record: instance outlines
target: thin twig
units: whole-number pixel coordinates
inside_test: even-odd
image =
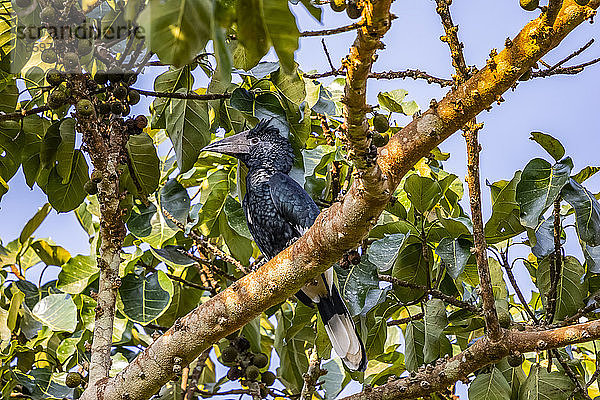
[[[300,37],[304,37],[325,36],[332,35],[351,31],[359,28],[365,24],[364,20],[361,20],[352,24],[331,29],[320,30],[316,31],[308,31],[300,32]]]
[[[557,360],[563,368],[566,374],[571,380],[576,386],[575,392],[579,391],[583,395],[586,400],[591,400],[587,390],[587,386],[584,386],[584,383],[581,382],[571,368],[571,366],[567,363],[565,361],[558,351],[558,350],[554,349],[550,351],[550,352]]]
[[[558,62],[552,66],[548,68],[550,71],[554,70],[559,67],[560,67],[570,60],[583,52],[587,49],[593,44],[595,40],[592,38],[583,46],[579,49],[573,52],[563,59]]]
[[[0,115],[0,122],[10,120],[20,120],[28,116],[43,112],[51,110],[49,106],[40,106],[42,107],[33,108],[29,110],[23,110],[11,113],[4,114]]]
[[[230,93],[199,94],[191,92],[192,93],[166,92],[161,92],[149,91],[135,88],[135,90],[141,94],[147,96],[169,98],[181,99],[196,100],[210,100],[227,99],[231,97]]]
[[[197,358],[197,362],[194,370],[191,375],[191,380],[189,385],[185,393],[184,400],[189,400],[193,399],[194,390],[196,392],[199,379],[206,364],[206,362],[213,347],[209,347]]]
[[[574,75],[579,73],[583,71],[587,67],[595,64],[600,62],[600,57],[584,63],[568,67],[561,67],[551,70],[548,69],[537,71],[532,72],[532,78],[543,78],[555,75]]]
[[[325,41],[325,39],[321,39],[322,46],[327,59],[331,69],[331,71],[335,71],[336,69],[333,64],[328,50]]]
[[[532,319],[536,325],[539,324],[539,321],[531,309],[526,301],[522,292],[518,285],[512,270],[512,266],[508,265],[508,263],[502,263],[506,272],[511,285],[515,291],[520,302],[527,313]]]
[[[562,247],[560,238],[561,232],[560,207],[560,196],[554,202],[553,216],[554,218],[553,234],[554,242],[554,253],[550,261],[550,288],[547,294],[547,299],[546,322],[550,324],[552,323],[556,309],[556,300],[558,284],[561,279],[562,253]]]
[[[456,307],[466,309],[474,313],[479,313],[480,311],[477,307],[469,303],[455,298],[451,296],[445,294],[438,289],[428,288],[425,286],[406,281],[404,281],[388,275],[380,275],[379,278],[384,281],[392,283],[394,285],[398,286],[422,291],[434,297],[442,300]]]
[[[424,313],[417,313],[417,314],[407,317],[396,320],[391,320],[387,322],[388,327],[389,326],[394,326],[406,324],[412,321],[420,320],[420,319],[424,318]]]
[[[442,87],[452,86],[453,82],[451,79],[447,79],[436,77],[423,71],[416,69],[407,69],[409,70],[397,71],[373,72],[368,75],[368,79],[380,79],[387,80],[411,78],[415,80],[422,79],[420,80],[425,80],[429,83],[435,83]],[[304,77],[308,79],[318,79],[333,76],[345,76],[344,68],[334,69],[328,72],[312,74],[304,74]]]

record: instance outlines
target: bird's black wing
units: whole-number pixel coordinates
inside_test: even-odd
[[[269,184],[271,196],[277,210],[281,215],[298,233],[298,238],[311,227],[320,212],[318,207],[309,195],[297,182],[287,175],[282,173],[276,173],[270,179]]]

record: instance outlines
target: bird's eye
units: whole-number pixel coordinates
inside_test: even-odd
[[[257,137],[253,138],[250,141],[251,144],[254,145],[258,144],[259,142],[259,138],[255,138]]]

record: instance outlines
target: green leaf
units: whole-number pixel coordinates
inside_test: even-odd
[[[331,357],[332,344],[329,338],[320,314],[317,312],[317,324],[315,341],[315,345],[317,349],[318,356],[322,359],[330,359]]]
[[[583,250],[587,269],[589,273],[596,273],[596,274],[600,273],[600,246],[592,247],[586,244]]]
[[[210,189],[210,192],[199,213],[198,218],[198,228],[203,235],[209,235],[224,206],[226,198],[229,192],[229,186],[230,178],[229,173],[234,173],[233,168],[230,172],[220,169],[218,169],[208,176],[207,181],[207,185]]]
[[[155,257],[169,266],[175,269],[181,269],[192,266],[196,263],[194,260],[183,254],[178,250],[185,250],[178,246],[171,245],[167,245],[160,249],[156,249],[151,247],[150,250]]]
[[[377,266],[379,272],[384,273],[390,270],[394,265],[400,249],[403,245],[407,236],[402,233],[395,233],[397,234],[386,235],[381,239],[377,240],[370,245],[367,253],[369,261]]]
[[[526,380],[526,376],[521,366],[512,368],[508,363],[506,358],[504,358],[494,366],[501,371],[511,388],[511,400],[518,400],[519,396],[519,392],[521,384]]]
[[[33,234],[45,219],[49,213],[51,209],[51,205],[49,203],[45,203],[36,213],[25,225],[22,230],[19,237],[19,242],[22,244],[26,242]]]
[[[540,132],[531,132],[530,140],[536,141],[539,144],[557,161],[563,158],[565,154],[565,150],[562,144],[555,138],[550,135]]]
[[[12,82],[5,87],[0,94],[0,112],[9,113],[15,112],[17,103],[19,96],[19,90],[13,79]]]
[[[191,73],[190,66],[186,66],[179,69],[171,68],[157,77],[154,82],[154,90],[158,92],[173,93],[181,89],[191,90],[194,82],[194,79]],[[170,107],[172,99],[170,98],[161,98],[159,97],[154,100],[151,107],[152,115],[151,125],[153,129],[165,128],[165,114],[168,107]]]
[[[392,270],[392,276],[398,279],[425,286],[427,285],[427,270],[428,266],[423,257],[422,245],[418,242],[405,247],[400,253]],[[407,302],[415,300],[423,295],[423,290],[398,287],[393,290],[395,290],[401,302]]]
[[[336,150],[336,146],[325,145],[321,145],[309,150],[304,150],[302,151],[304,163],[304,174],[306,177],[311,176],[316,172],[321,171],[326,165],[331,163],[335,158]]]
[[[139,24],[143,27],[147,39],[146,43],[150,50],[158,55],[161,61],[165,63],[180,66],[190,63],[198,53],[202,51],[211,36],[212,1],[208,0],[151,0],[138,17]]]
[[[140,203],[135,205],[132,209],[131,215],[127,222],[127,227],[134,236],[142,240],[155,248],[161,248],[163,243],[175,235],[177,231],[172,229],[168,226],[162,213],[158,212],[155,204],[151,203],[147,206]]]
[[[144,197],[154,192],[158,186],[160,176],[159,171],[160,161],[157,155],[153,141],[147,133],[143,132],[141,134],[130,136],[126,146],[130,161],[131,168],[138,183],[143,192]]]
[[[379,280],[376,266],[363,257],[358,265],[353,265],[348,269],[343,269],[336,265],[336,272],[340,287],[340,292],[343,298],[345,298],[351,315],[364,315],[376,305],[380,302],[383,290],[379,288]]]
[[[121,285],[119,289],[119,310],[132,321],[137,322],[143,325],[149,323],[162,315],[167,309],[171,302],[171,297],[174,293],[173,284],[163,271],[159,271],[143,276],[134,274],[129,274],[121,279]]]
[[[504,275],[500,264],[494,257],[488,257],[488,264],[492,286],[493,293],[495,298],[505,300],[508,296],[508,290],[506,284],[504,280]]]
[[[218,218],[218,230],[225,241],[230,254],[235,258],[244,264],[248,265],[253,252],[252,239],[239,234],[230,226],[225,212],[221,212]],[[226,200],[225,204],[227,204]]]
[[[557,286],[556,301],[555,321],[559,321],[568,316],[572,315],[578,311],[578,309],[584,306],[584,300],[587,296],[588,286],[587,281],[582,282],[582,278],[585,274],[584,268],[574,256],[568,256],[563,259],[559,282]],[[550,278],[550,263],[554,262],[548,257],[539,262],[536,276],[537,280],[536,283],[541,293],[547,294],[550,288],[551,283]],[[546,296],[542,295],[542,300],[545,308],[546,306]]]
[[[74,294],[79,294],[93,281],[98,277],[99,270],[95,256],[78,255],[71,258],[63,265],[58,277],[57,288],[65,293]]]
[[[568,184],[564,186],[561,193],[564,199],[574,208],[576,215],[576,223],[578,235],[582,241],[593,247],[600,246],[600,204],[593,194],[573,179]]]
[[[565,400],[569,399],[575,387],[574,383],[571,380],[565,373],[557,371],[551,372],[547,372],[546,368],[536,364],[531,367],[527,378],[521,387],[519,399],[526,400]]]
[[[255,66],[269,50],[270,45],[266,30],[265,23],[263,19],[262,0],[245,0],[243,1],[236,1],[236,14],[238,17],[238,24],[237,37],[241,45],[236,48],[236,53],[243,52],[243,57],[244,61],[241,66],[239,62],[235,63],[236,67],[241,67],[246,70],[248,70]],[[240,59],[240,54],[234,54],[234,58]]]
[[[439,243],[435,251],[438,254],[445,264],[448,273],[453,279],[457,279],[460,274],[464,269],[471,255],[470,248],[471,250],[472,245],[471,241],[464,239],[453,239],[445,236]]]
[[[58,382],[56,377],[49,368],[36,368],[25,374],[17,370],[12,370],[19,383],[26,387],[31,394],[31,398],[34,400],[49,399],[55,399],[72,398],[74,390]]]
[[[502,187],[499,187],[498,183],[491,185],[491,189],[500,189],[493,200],[492,211],[492,215],[485,225],[485,229],[486,241],[491,244],[497,243],[522,233],[526,229],[521,225],[520,218],[520,209],[516,199],[516,188],[521,179],[521,171],[517,171],[511,181]]]
[[[78,207],[83,201],[87,194],[84,189],[84,185],[88,180],[88,166],[84,156],[81,150],[76,150],[74,156],[69,181],[65,184],[62,183],[62,179],[55,168],[53,168],[48,179],[48,184],[46,188],[46,192],[50,203],[57,212],[68,212]]]
[[[441,345],[440,340],[443,335],[443,331],[448,324],[445,305],[442,300],[432,298],[427,301],[425,307],[424,328],[425,326],[424,362],[429,363],[439,358],[441,354]]]
[[[160,202],[161,210],[168,212],[174,219],[185,225],[187,221],[191,202],[188,194],[184,187],[175,179],[169,179],[160,191]],[[167,225],[173,229],[177,229],[177,225],[169,218],[165,218]]]
[[[25,298],[25,294],[18,289],[13,295],[10,301],[10,303],[6,321],[7,326],[10,331],[14,331],[16,326],[17,320],[21,306]]]
[[[532,247],[532,252],[537,258],[541,259],[549,255],[554,252],[555,248],[554,241],[554,218],[555,217],[551,216],[546,219],[535,229],[535,233],[536,243],[534,247]]]
[[[571,178],[575,180],[575,181],[581,184],[582,183],[586,180],[600,171],[600,167],[596,166],[587,166],[580,171]]]
[[[497,368],[493,367],[490,373],[480,374],[473,380],[469,386],[468,392],[469,398],[480,400],[510,400],[512,391],[509,384],[504,376]]]
[[[382,108],[388,111],[394,112],[403,113],[402,101],[408,93],[408,91],[401,89],[397,89],[389,92],[380,92],[377,97],[379,104]]]
[[[522,173],[520,182],[516,185],[516,200],[520,206],[520,213],[521,222],[525,227],[534,228],[538,225],[541,216],[557,197],[565,184],[569,181],[569,176],[573,165],[571,159],[567,158],[562,161],[558,162],[553,166],[543,159],[537,158],[532,160],[527,164]]]
[[[225,212],[228,224],[236,233],[248,239],[252,240],[252,236],[248,228],[245,216],[244,211],[240,203],[231,196],[227,196],[223,210]]]
[[[67,262],[71,258],[69,252],[60,246],[50,244],[44,240],[37,240],[31,244],[31,246],[42,261],[48,265],[52,265],[61,266]]]
[[[20,125],[14,121],[2,121],[0,124],[0,176],[6,184],[18,170],[21,160],[21,153],[22,149],[19,142]]]
[[[46,131],[43,137],[41,146],[40,155],[41,166],[48,169],[53,167],[55,165],[58,148],[62,140],[61,135],[60,129],[61,121],[56,121],[49,126]]]
[[[171,302],[166,311],[158,318],[157,322],[159,325],[168,327],[172,326],[176,319],[184,316],[200,304],[203,291],[195,288],[189,288],[178,283],[173,283],[174,290]]]
[[[32,310],[33,315],[44,325],[56,332],[60,332],[64,331],[74,333],[77,323],[77,309],[71,297],[64,294],[50,294],[39,301]]]
[[[65,118],[60,124],[59,130],[60,136],[60,142],[58,146],[56,156],[57,164],[56,168],[57,172],[62,178],[62,183],[66,184],[69,180],[73,163],[76,137],[75,128],[75,120],[72,118]]]
[[[212,28],[213,46],[215,53],[215,57],[217,61],[217,69],[214,75],[218,75],[223,84],[229,84],[231,81],[231,73],[233,60],[227,44],[226,32],[225,29],[215,23],[215,18],[213,18]],[[215,12],[217,11],[215,6]],[[214,17],[218,17],[216,14]]]
[[[388,330],[387,321],[401,306],[396,302],[390,305],[386,303],[383,304],[379,307],[373,310],[373,322],[368,324],[370,327],[365,342],[365,350],[367,355],[367,359],[373,359],[384,353]]]
[[[420,366],[424,364],[424,353],[423,353],[425,346],[425,327],[423,322],[419,321],[412,321],[407,324],[405,335],[405,362],[406,370],[411,371],[417,371]]]
[[[38,176],[41,165],[40,156],[40,152],[43,133],[47,130],[46,125],[49,125],[49,121],[37,115],[33,115],[23,119],[23,148],[21,152],[21,160],[23,171],[27,185],[32,188]]]
[[[276,53],[285,72],[290,73],[295,70],[294,54],[298,47],[299,33],[294,16],[289,9],[287,0],[263,0],[262,3],[265,26]]]
[[[405,180],[404,189],[407,193],[409,199],[417,211],[423,214],[433,208],[441,198],[442,192],[441,188],[438,182],[428,177],[422,177],[416,174],[412,174]]]
[[[209,129],[210,127],[207,102],[187,99],[172,99],[170,104],[166,112],[166,129],[170,139],[174,147],[178,165],[181,172],[185,172],[192,168],[198,157],[202,149],[209,143],[211,138]],[[187,89],[179,89],[177,93],[186,93]]]

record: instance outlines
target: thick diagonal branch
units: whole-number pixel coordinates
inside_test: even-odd
[[[127,397],[131,400],[146,399],[155,393],[171,377],[175,357],[183,359],[183,363],[188,363],[215,342],[243,326],[265,310],[285,300],[317,275],[327,269],[347,251],[355,247],[371,229],[403,176],[414,164],[480,112],[486,109],[521,76],[577,26],[590,17],[591,7],[598,8],[600,0],[591,0],[588,7],[579,7],[571,0],[567,0],[557,18],[552,31],[540,36],[543,24],[539,18],[527,24],[507,48],[495,57],[497,67],[493,70],[488,66],[450,93],[433,108],[414,120],[394,136],[386,146],[380,150],[377,162],[385,180],[380,184],[366,185],[357,179],[342,200],[320,214],[312,228],[292,245],[254,272],[242,278],[194,310],[147,348],[116,376],[96,385],[90,385],[81,398],[85,400],[94,399],[115,400]],[[440,385],[446,386],[449,381],[445,379]]]

